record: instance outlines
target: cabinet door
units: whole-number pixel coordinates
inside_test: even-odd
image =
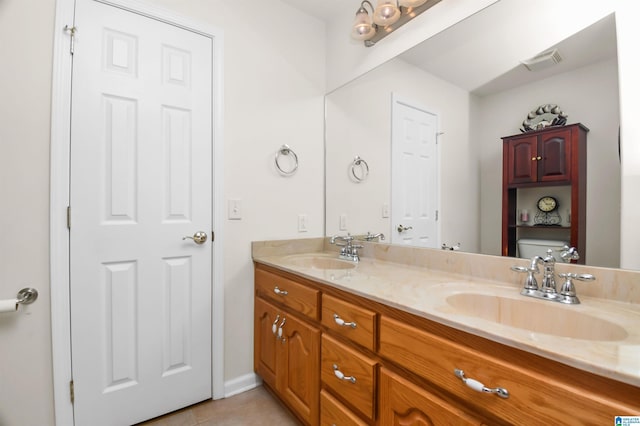
[[[282,343],[277,343],[282,346],[281,358],[278,365],[278,388],[286,404],[308,423],[314,425],[318,424],[319,418],[319,397],[320,381],[319,377],[320,339],[320,330],[305,323],[288,313],[284,313],[286,320]]]
[[[453,426],[466,425],[480,425],[485,424],[480,420],[472,417],[464,411],[445,401],[390,371],[382,368],[380,376],[380,425],[405,425],[430,426],[449,425]]]
[[[538,149],[538,155],[542,158],[538,163],[538,181],[542,182],[563,181],[569,181],[571,177],[571,129],[561,129],[553,132],[544,133],[539,136]]]
[[[536,182],[537,178],[538,157],[537,144],[537,136],[533,135],[531,136],[509,140],[504,146],[508,151],[507,156],[508,162],[507,166],[508,170],[508,183],[511,184]]]
[[[276,383],[277,357],[277,343],[279,343],[273,330],[273,324],[280,322],[280,317],[277,313],[277,309],[272,305],[260,298],[256,298],[254,312],[254,368],[256,372],[271,388],[275,389]]]

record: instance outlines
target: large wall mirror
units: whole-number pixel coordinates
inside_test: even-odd
[[[549,44],[540,53],[556,47],[562,59],[559,63],[538,71],[530,71],[516,59],[519,48],[537,35],[523,27],[522,33],[502,31],[499,19],[508,19],[500,1],[330,93],[326,97],[326,235],[382,233],[387,237],[382,243],[403,243],[425,245],[423,241],[402,238],[397,226],[411,226],[396,219],[403,203],[417,203],[437,210],[431,247],[459,246],[461,251],[500,255],[501,233],[502,137],[520,133],[522,122],[531,110],[545,104],[557,104],[568,116],[568,123],[581,123],[590,129],[587,139],[587,213],[586,263],[593,266],[620,267],[620,219],[619,100],[615,16],[611,15]],[[406,107],[426,118],[413,130],[404,128],[404,133],[427,132],[434,145],[430,166],[435,168],[435,192],[428,197],[412,184],[411,164],[398,159],[397,144],[403,133],[398,131],[403,125],[398,118]],[[565,187],[551,187],[530,194],[531,199],[544,195],[553,195],[562,201],[567,195]],[[470,53],[465,41],[494,34],[491,44]],[[509,70],[487,77],[493,65],[505,65],[511,63]],[[356,157],[366,161],[366,168],[356,162]]]

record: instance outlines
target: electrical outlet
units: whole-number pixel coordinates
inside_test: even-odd
[[[347,229],[347,215],[345,214],[341,214],[339,220],[339,229],[342,231],[346,231]]]
[[[241,200],[237,199],[229,199],[228,202],[228,219],[231,220],[240,220],[242,219],[242,215]]]
[[[305,214],[299,214],[298,217],[298,232],[307,232],[308,230],[308,216]]]

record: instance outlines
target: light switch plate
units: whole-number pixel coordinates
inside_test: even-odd
[[[228,202],[228,219],[231,220],[241,220],[242,218],[242,211],[241,200],[237,199],[229,199]]]
[[[382,212],[382,218],[389,218],[390,213],[389,210],[389,204],[385,203],[382,205],[382,209],[381,214]]]

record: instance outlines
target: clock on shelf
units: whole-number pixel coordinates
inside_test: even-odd
[[[562,220],[562,219],[558,212],[558,203],[557,199],[551,196],[542,196],[538,201],[536,205],[539,211],[535,213],[534,220],[534,225],[560,225]]]

